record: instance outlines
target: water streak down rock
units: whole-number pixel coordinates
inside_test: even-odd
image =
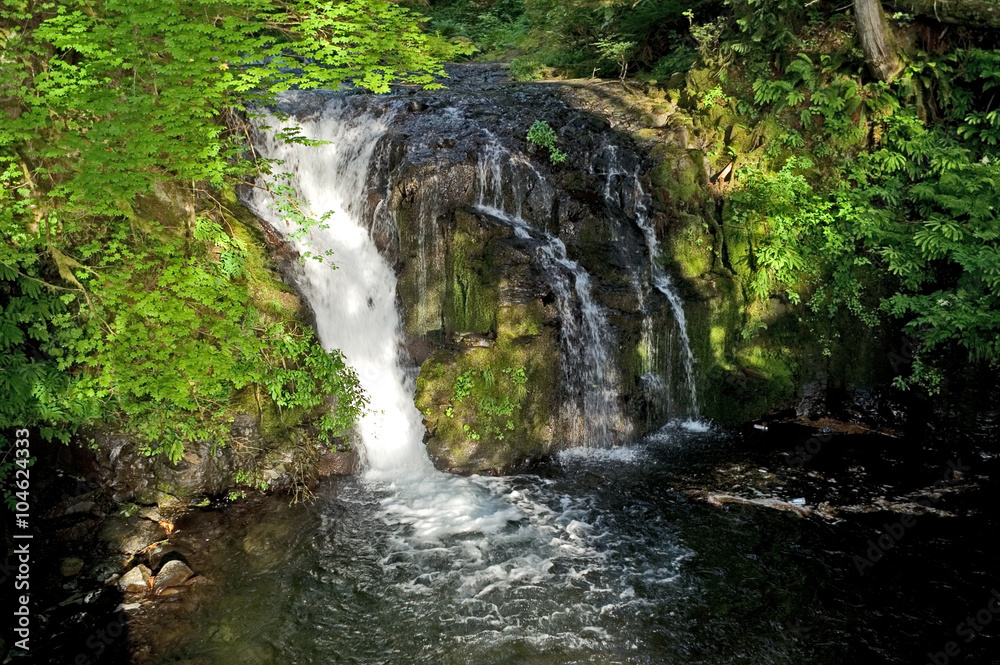
[[[691,346],[682,299],[673,281],[660,262],[661,257],[659,240],[649,217],[649,198],[643,189],[638,164],[629,171],[617,146],[609,145],[606,149],[608,156],[607,178],[604,196],[610,208],[619,210],[621,214],[629,216],[643,233],[649,258],[649,281],[667,300],[674,317],[674,324],[681,343],[680,354],[684,368],[684,385],[687,390],[689,402],[686,415],[697,417],[699,413],[695,368],[695,359]],[[655,375],[661,364],[655,360],[650,363],[651,372]],[[652,345],[651,355],[655,355],[655,343],[647,342]],[[657,377],[656,385],[662,385],[662,379]],[[636,287],[641,292],[641,284]]]

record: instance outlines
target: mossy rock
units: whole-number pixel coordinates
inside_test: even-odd
[[[682,278],[689,279],[699,277],[710,271],[715,263],[713,253],[713,243],[712,238],[705,224],[703,222],[689,224],[679,231],[669,236],[665,244],[668,255],[679,270],[679,274]]]
[[[651,178],[654,188],[654,194],[660,203],[667,208],[683,210],[700,207],[706,195],[704,186],[705,182],[704,158],[700,151],[676,148],[664,152],[660,162],[652,171]]]
[[[552,315],[540,301],[535,300],[523,305],[506,304],[499,307],[497,315],[497,332],[498,338],[511,340],[522,337],[532,337],[542,334],[547,321],[551,320]]]
[[[686,85],[689,91],[697,93],[704,93],[709,91],[718,86],[718,79],[711,69],[707,68],[692,68],[688,73],[686,77]]]
[[[489,347],[438,351],[423,363],[417,383],[416,405],[424,416],[429,436],[427,443],[428,451],[439,467],[458,473],[505,472],[551,452],[559,371],[558,356],[559,348],[554,329],[543,329],[540,334],[502,338]]]
[[[447,265],[448,279],[447,301],[445,319],[447,327],[452,330],[484,333],[496,330],[499,303],[498,280],[494,268],[489,259],[488,249],[492,238],[510,235],[505,232],[485,227],[476,217],[459,209],[455,214],[455,227],[450,240]]]

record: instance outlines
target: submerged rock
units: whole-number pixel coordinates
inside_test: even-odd
[[[73,577],[79,574],[83,570],[84,562],[82,559],[74,557],[70,557],[62,560],[60,566],[60,574],[65,577]]]

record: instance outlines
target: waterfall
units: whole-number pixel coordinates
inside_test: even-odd
[[[530,243],[534,256],[548,275],[560,316],[563,371],[567,387],[581,390],[581,404],[570,401],[564,405],[563,419],[572,430],[567,439],[589,446],[612,445],[628,428],[617,401],[616,386],[618,374],[610,353],[609,342],[613,337],[602,308],[591,297],[591,277],[580,264],[568,258],[565,245],[559,238],[533,228],[524,220],[493,207],[480,205],[477,210],[512,228],[516,236]]]
[[[293,175],[292,183],[298,196],[323,223],[309,229],[300,240],[281,219],[268,192],[260,187],[253,190],[246,202],[253,211],[280,232],[303,254],[329,256],[329,260],[307,259],[296,276],[297,285],[315,313],[317,333],[325,349],[340,349],[356,373],[371,402],[357,425],[366,475],[391,492],[381,500],[385,520],[402,528],[412,543],[432,542],[449,535],[468,533],[496,534],[524,515],[517,507],[489,493],[472,480],[435,471],[423,444],[423,419],[413,404],[414,376],[405,353],[396,298],[396,276],[378,249],[364,221],[366,214],[384,218],[384,201],[372,203],[369,198],[369,167],[379,141],[392,121],[392,109],[377,114],[354,108],[335,97],[327,101],[321,112],[297,123],[305,137],[327,143],[317,146],[292,145],[275,138],[274,128],[295,127],[268,113],[262,122],[273,130],[258,133],[255,147],[262,157],[283,162],[282,170]],[[282,99],[294,103],[300,93],[286,93]]]
[[[309,138],[328,142],[317,147],[289,144],[275,138],[274,132],[260,133],[257,148],[264,158],[282,160],[284,171],[295,174],[294,185],[297,194],[324,223],[310,229],[304,239],[292,241],[301,252],[323,257],[324,261],[308,258],[297,274],[298,286],[314,311],[318,338],[326,349],[340,349],[356,371],[370,401],[368,411],[358,424],[365,464],[373,470],[428,470],[432,467],[422,446],[423,422],[413,403],[413,383],[403,370],[402,340],[396,303],[396,277],[362,223],[366,202],[368,166],[378,141],[387,130],[390,117],[354,116],[335,104],[329,104],[319,118],[302,123],[302,129]],[[255,188],[248,201],[252,210],[280,231],[291,232],[277,214],[267,191]],[[271,116],[265,120],[269,126],[291,126]]]
[[[667,298],[676,321],[676,328],[680,338],[682,347],[682,357],[685,369],[685,382],[689,393],[692,415],[698,416],[699,408],[694,369],[695,358],[691,349],[686,320],[680,295],[669,276],[657,262],[658,250],[654,233],[647,220],[643,219],[647,224],[641,226],[646,236],[651,257],[656,257],[651,260],[652,272],[652,280],[655,287]]]
[[[278,132],[258,132],[256,148],[262,157],[282,162],[298,197],[323,224],[309,228],[302,238],[280,218],[265,188],[255,188],[247,202],[256,213],[284,234],[302,255],[330,257],[327,261],[307,260],[294,278],[314,311],[319,339],[326,348],[339,348],[356,371],[371,401],[357,428],[364,467],[370,472],[398,478],[407,473],[426,476],[432,468],[423,444],[424,420],[412,403],[416,369],[404,347],[394,270],[375,242],[396,237],[396,220],[390,200],[401,184],[394,182],[393,160],[399,157],[396,128],[388,138],[390,126],[408,111],[404,100],[294,92],[284,94],[279,108],[296,111],[303,137],[324,143],[314,146],[285,143]],[[477,147],[473,199],[479,212],[512,229],[533,255],[535,264],[547,278],[559,318],[564,397],[560,413],[564,440],[579,445],[606,445],[623,442],[631,431],[621,403],[621,379],[614,348],[615,336],[604,309],[594,297],[591,277],[582,265],[568,256],[564,241],[543,228],[558,207],[557,190],[527,156],[505,147],[497,136],[453,106],[443,109],[440,131],[460,130]],[[667,300],[675,318],[674,330],[656,330],[649,315],[643,333],[655,369],[660,346],[674,336],[679,341],[690,410],[698,412],[694,367],[680,295],[659,263],[658,243],[647,213],[647,201],[635,171],[626,168],[616,149],[610,148],[604,191],[605,206],[619,232],[633,221],[642,232],[649,256],[649,281]],[[445,203],[425,193],[414,221],[418,229],[415,287],[426,290],[429,269],[425,245],[437,242],[436,232],[428,233],[438,216],[461,202]],[[405,145],[423,159],[433,153],[433,137],[428,133]],[[651,390],[667,393],[671,376],[659,370],[643,378]],[[267,115],[264,124],[288,130],[295,125]],[[648,305],[639,287],[639,303],[646,312]],[[438,174],[428,171],[428,182],[436,182]],[[430,317],[422,326],[432,330]]]
[[[329,258],[323,260],[307,259],[297,274],[297,285],[315,312],[318,337],[326,349],[340,349],[349,363],[354,367],[369,398],[369,408],[358,424],[365,465],[372,470],[428,470],[432,467],[422,446],[423,420],[413,404],[413,383],[403,370],[402,340],[395,298],[395,273],[380,253],[361,220],[365,211],[369,162],[379,139],[386,132],[391,116],[354,115],[335,103],[328,104],[318,118],[300,123],[307,138],[328,142],[318,146],[291,145],[275,138],[274,132],[260,132],[256,147],[262,156],[283,161],[282,169],[294,175],[294,187],[301,201],[307,202],[311,213],[325,222],[310,229],[304,239],[291,241],[301,252]],[[247,200],[252,210],[286,236],[297,229],[285,227],[266,190],[257,188]],[[288,128],[295,125],[270,117],[264,118],[267,126]]]
[[[660,263],[659,242],[649,217],[647,199],[639,178],[637,169],[631,172],[623,167],[616,145],[610,145],[605,147],[609,156],[604,197],[609,208],[630,216],[643,235],[649,256],[650,280],[654,287],[666,297],[675,321],[675,328],[681,343],[681,355],[685,373],[684,378],[690,404],[690,415],[697,416],[699,411],[694,365],[695,359],[691,346],[682,299],[673,281]],[[631,187],[613,186],[614,180],[626,179]],[[663,377],[653,376],[651,382],[663,384]],[[655,357],[655,345],[651,344],[650,354]]]
[[[482,129],[488,141],[477,167],[477,210],[512,228],[516,236],[528,242],[534,257],[549,278],[560,316],[560,338],[564,383],[567,390],[578,391],[563,406],[563,420],[569,428],[567,439],[588,446],[610,445],[621,441],[631,430],[618,402],[617,391],[619,378],[611,350],[614,337],[602,307],[593,299],[590,275],[579,263],[568,258],[566,247],[562,240],[543,230],[539,230],[523,218],[523,201],[535,190],[541,191],[544,210],[551,210],[555,191],[527,158],[509,153],[489,130]]]

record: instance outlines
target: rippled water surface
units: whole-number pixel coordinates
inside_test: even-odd
[[[752,506],[717,508],[693,501],[677,489],[678,473],[710,475],[721,461],[747,460],[737,440],[718,432],[676,426],[637,446],[616,449],[567,451],[535,474],[498,478],[462,478],[443,475],[408,479],[349,478],[324,484],[315,505],[278,509],[227,545],[215,574],[220,600],[202,606],[197,617],[198,634],[183,650],[183,657],[217,664],[291,663],[925,663],[927,651],[955,638],[954,626],[969,611],[986,607],[992,585],[1000,584],[995,547],[979,530],[996,523],[988,514],[972,520],[928,518],[863,576],[853,560],[887,516],[832,523]],[[962,650],[970,663],[998,662],[995,638],[986,629]]]

